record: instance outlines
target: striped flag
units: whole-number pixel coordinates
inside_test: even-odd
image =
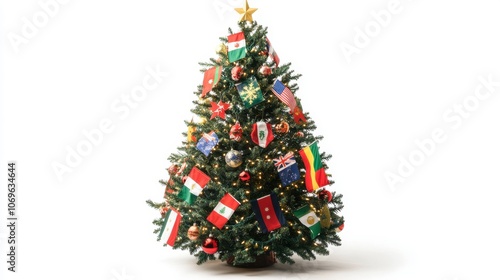
[[[219,82],[221,75],[222,70],[222,66],[217,66],[209,69],[205,71],[204,76],[202,91],[201,97],[204,97],[208,92],[212,90],[215,85]]]
[[[246,55],[246,42],[245,37],[243,32],[239,32],[239,33],[232,34],[228,36],[228,56],[229,62],[234,62],[245,57]]]
[[[214,209],[207,218],[207,220],[214,224],[217,228],[221,229],[228,221],[239,206],[240,202],[235,199],[231,194],[227,193],[220,201]]]
[[[299,151],[300,154],[305,166],[306,172],[306,176],[305,180],[307,191],[312,192],[319,188],[329,184],[329,182],[324,168],[322,164],[317,142],[315,142],[310,145],[306,147]]]
[[[159,239],[167,245],[174,246],[182,216],[176,209],[170,208],[165,215],[164,221],[159,234]]]
[[[183,187],[177,196],[182,199],[191,205],[195,202],[197,198],[203,189],[210,180],[210,177],[201,171],[197,167],[193,167],[189,174],[187,179],[185,182]]]
[[[255,214],[257,220],[263,233],[269,232],[279,228],[284,225],[285,225],[286,221],[284,215],[281,210],[277,197],[275,193],[270,193],[272,194],[251,201],[252,208]]]
[[[297,106],[295,98],[293,94],[288,87],[285,86],[282,82],[277,79],[274,84],[271,90],[281,101],[289,107],[292,112]]]
[[[272,46],[270,41],[266,36],[266,45],[268,53],[268,56],[275,62],[276,66],[280,66],[279,65],[280,60],[278,55]]]
[[[308,227],[311,231],[311,238],[313,239],[320,234],[321,230],[321,226],[320,221],[316,214],[311,210],[309,205],[306,205],[294,211],[294,215],[299,219],[302,224]]]

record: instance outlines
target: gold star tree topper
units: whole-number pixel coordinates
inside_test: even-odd
[[[248,21],[252,22],[253,21],[252,14],[258,9],[256,8],[250,8],[248,4],[248,0],[245,0],[245,7],[243,8],[235,8],[235,12],[236,11],[241,15],[240,22],[244,21]]]

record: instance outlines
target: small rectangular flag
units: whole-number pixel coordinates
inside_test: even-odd
[[[174,246],[177,237],[178,231],[182,216],[177,210],[171,208],[165,213],[165,217],[158,238],[167,245]]]
[[[239,33],[232,34],[228,36],[228,56],[229,62],[234,62],[245,57],[246,55],[246,42],[245,37],[243,32],[239,32]]]
[[[300,179],[300,173],[296,161],[292,152],[288,152],[285,156],[281,156],[277,159],[273,159],[274,163],[277,168],[283,186],[287,186],[293,182]]]
[[[208,156],[214,147],[218,144],[219,140],[218,136],[217,135],[214,131],[212,131],[208,133],[204,133],[203,135],[198,142],[196,146],[198,150],[202,152],[205,156]]]
[[[235,199],[231,194],[227,193],[220,201],[214,209],[207,218],[207,220],[214,224],[217,228],[221,229],[228,221],[239,206],[240,202]]]
[[[316,214],[311,210],[309,205],[306,205],[294,211],[294,215],[299,219],[301,223],[308,227],[311,231],[311,238],[313,239],[319,235],[321,231],[321,226],[320,221]]]
[[[285,86],[282,82],[277,79],[274,83],[273,87],[271,89],[272,92],[285,104],[289,107],[292,112],[297,106],[295,98],[293,94],[288,87]]]
[[[268,53],[268,56],[275,62],[276,66],[279,66],[280,60],[278,55],[272,46],[270,41],[266,36],[266,45]]]
[[[195,202],[197,198],[203,189],[210,180],[210,177],[204,173],[196,167],[193,167],[188,176],[181,190],[177,196],[182,199],[191,205]]]
[[[277,197],[275,193],[270,193],[272,194],[251,201],[252,209],[255,214],[257,220],[263,233],[269,232],[279,228],[284,225],[285,225],[286,221],[284,215],[281,210]]]
[[[317,142],[314,143],[306,147],[299,151],[300,154],[305,166],[306,172],[306,176],[305,180],[307,191],[312,192],[321,187],[328,185],[329,183],[325,170],[322,164]]]
[[[253,124],[253,128],[251,134],[251,138],[253,142],[263,148],[266,148],[269,144],[274,138],[274,133],[273,135],[271,124],[264,122],[258,122]]]
[[[242,100],[244,104],[244,105],[247,109],[265,100],[264,99],[262,92],[258,83],[255,77],[253,76],[252,76],[246,80],[242,83],[236,84],[237,89]]]
[[[201,97],[205,97],[206,94],[210,91],[211,91],[214,86],[219,82],[221,75],[222,70],[222,66],[217,66],[209,69],[205,71],[204,76],[202,91]]]

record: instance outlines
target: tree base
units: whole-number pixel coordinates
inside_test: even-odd
[[[271,252],[256,256],[256,258],[255,262],[250,263],[234,264],[234,257],[230,257],[227,261],[228,264],[235,267],[242,268],[262,268],[266,267],[271,266],[276,263],[276,260],[274,252]]]

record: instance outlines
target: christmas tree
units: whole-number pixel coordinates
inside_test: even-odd
[[[165,187],[164,202],[146,201],[150,206],[160,210],[162,216],[152,222],[157,226],[154,232],[163,243],[177,249],[187,250],[196,257],[198,265],[217,258],[236,266],[254,265],[261,266],[278,262],[293,264],[293,254],[307,260],[315,259],[315,254],[328,255],[328,244],[340,246],[340,237],[336,234],[343,229],[344,218],[338,215],[343,206],[340,195],[323,188],[334,183],[329,177],[327,162],[332,156],[319,152],[318,142],[323,137],[313,135],[316,126],[307,113],[303,113],[300,100],[295,94],[299,88],[295,82],[300,76],[292,71],[290,63],[280,65],[280,60],[267,37],[267,30],[252,19],[253,9],[246,6],[235,10],[240,13],[239,30],[235,32],[230,28],[228,37],[220,37],[221,44],[217,51],[218,58],[211,58],[209,63],[201,63],[204,83],[198,87],[192,111],[200,121],[186,121],[187,128],[186,139],[176,153],[171,154],[168,160],[174,164],[168,168],[169,179],[160,181]]]

